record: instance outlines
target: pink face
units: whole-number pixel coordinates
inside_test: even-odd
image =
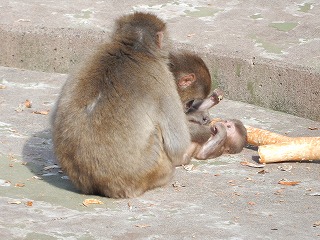
[[[234,122],[227,120],[220,122],[225,126],[227,133],[227,135],[228,137],[237,135],[238,133],[236,129],[236,127],[234,123]]]

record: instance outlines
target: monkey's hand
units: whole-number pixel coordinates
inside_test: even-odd
[[[211,95],[209,97],[214,104],[213,106],[219,103],[223,98],[223,91],[217,88],[218,89],[215,89]]]
[[[210,130],[211,132],[211,137],[207,140],[209,141],[205,142],[195,156],[196,159],[205,159],[214,158],[222,155],[224,151],[224,147],[227,137],[227,132],[224,125],[221,123],[216,123],[215,125],[211,126]]]
[[[211,125],[210,129],[212,137],[214,137],[218,135],[218,136],[222,138],[226,138],[227,136],[227,131],[225,126],[222,122],[218,122],[213,125]]]

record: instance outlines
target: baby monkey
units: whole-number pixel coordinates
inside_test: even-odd
[[[189,122],[189,124],[204,125],[210,125],[211,137],[204,143],[192,142],[184,156],[184,161],[186,164],[189,163],[192,157],[201,160],[218,157],[224,154],[235,154],[241,152],[246,145],[247,133],[245,126],[243,125],[241,121],[234,119],[224,120],[214,123],[210,123],[210,119],[208,109],[219,103],[222,98],[222,96],[219,91],[220,90],[215,90],[209,97],[203,100],[199,100],[191,101],[186,107],[188,108],[186,112],[187,119]]]

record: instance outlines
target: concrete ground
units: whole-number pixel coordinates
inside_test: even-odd
[[[117,200],[80,194],[60,170],[53,156],[48,114],[66,77],[66,73],[98,44],[108,39],[115,17],[137,10],[155,12],[167,21],[174,49],[185,48],[196,52],[204,58],[211,72],[214,85],[222,88],[228,97],[211,110],[212,117],[237,118],[249,125],[292,136],[320,136],[320,28],[320,4],[316,1],[265,1],[261,0],[239,1],[179,1],[76,1],[2,0],[0,4],[0,67],[0,104],[0,239],[231,239],[286,239],[320,239],[319,197],[320,193],[320,161],[276,163],[257,168],[240,165],[241,161],[258,162],[257,148],[249,147],[239,154],[225,156],[205,161],[193,161],[189,169],[178,167],[173,180],[165,187],[156,189],[134,199]],[[89,198],[100,200],[103,204],[83,205],[83,201]],[[282,179],[300,182],[294,186],[285,186],[278,183]],[[32,103],[30,108],[24,107],[27,99]],[[280,110],[288,113],[277,112],[270,109]]]

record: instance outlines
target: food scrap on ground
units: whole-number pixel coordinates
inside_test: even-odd
[[[185,185],[177,181],[176,181],[171,185],[175,188],[187,187]]]
[[[240,162],[241,165],[255,168],[261,168],[265,167],[265,164],[260,164],[252,163],[247,161],[244,161]]]
[[[152,225],[145,224],[136,224],[135,227],[142,228],[152,227],[150,226]]]
[[[41,111],[34,111],[31,113],[35,114],[44,115],[48,115],[49,114],[49,110],[45,110]]]
[[[279,181],[278,184],[290,186],[294,186],[299,184],[301,182],[297,181],[288,181],[283,179]]]
[[[23,183],[17,183],[16,182],[15,187],[24,187],[26,185]]]
[[[193,170],[194,166],[193,164],[189,164],[187,165],[183,165],[183,167],[186,171],[190,171]]]
[[[13,204],[18,205],[22,203],[21,201],[15,200],[11,200],[13,201],[8,201],[8,204]]]
[[[103,202],[97,199],[90,198],[92,199],[85,199],[82,203],[83,205],[87,207],[88,205],[93,204],[103,204]]]
[[[26,108],[31,108],[32,106],[32,105],[31,101],[27,99],[24,104]]]

